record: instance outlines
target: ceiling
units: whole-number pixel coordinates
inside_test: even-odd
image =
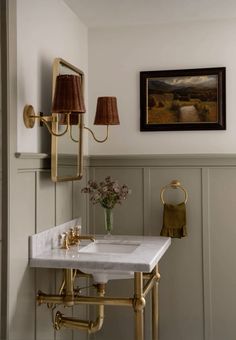
[[[146,25],[151,25],[159,23],[165,23],[186,21],[195,20],[212,20],[236,18],[236,0],[63,0],[77,15],[86,26],[91,27],[127,26]]]

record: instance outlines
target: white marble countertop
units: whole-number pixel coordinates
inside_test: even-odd
[[[67,250],[61,249],[57,246],[54,246],[43,248],[32,249],[33,245],[37,247],[36,242],[31,240],[31,247],[29,263],[31,267],[52,268],[68,268],[79,269],[86,272],[106,271],[117,272],[151,272],[154,267],[159,261],[171,244],[171,239],[166,237],[138,236],[117,235],[112,236],[108,239],[101,235],[95,235],[96,242],[105,243],[131,244],[133,243],[138,246],[131,252],[127,253],[101,253],[86,253],[80,252],[88,243],[82,243],[80,247],[74,246]]]

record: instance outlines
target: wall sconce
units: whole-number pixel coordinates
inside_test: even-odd
[[[69,74],[64,74],[56,77],[55,89],[52,104],[52,114],[47,116],[42,114],[36,115],[34,109],[31,105],[26,105],[23,114],[24,123],[27,128],[33,128],[36,120],[38,120],[46,126],[51,135],[51,177],[54,182],[73,180],[78,180],[82,178],[83,174],[83,130],[86,129],[91,133],[95,141],[101,143],[105,142],[108,138],[108,133],[109,125],[120,125],[119,121],[116,97],[99,97],[97,100],[97,105],[94,123],[96,125],[106,125],[107,129],[105,138],[100,140],[96,138],[94,132],[89,128],[84,125],[83,121],[85,110],[82,81],[81,75]],[[78,149],[76,171],[76,175],[59,177],[58,172],[58,156],[57,139],[67,134],[72,141],[78,144]],[[78,137],[76,138],[72,136],[72,126],[76,125],[78,126]],[[64,130],[59,133],[59,126],[64,126]]]
[[[81,84],[79,76],[75,75],[58,75],[56,82],[56,87],[52,107],[52,112],[62,114],[63,118],[58,115],[54,117],[53,115],[43,116],[42,112],[40,115],[36,115],[34,109],[31,105],[26,105],[24,109],[23,115],[24,123],[27,128],[31,128],[34,127],[37,118],[41,123],[45,125],[50,133],[55,136],[58,137],[62,136],[66,134],[72,122],[70,117],[71,113],[78,115],[86,112],[83,98],[82,93]],[[58,133],[54,131],[53,127],[50,127],[49,122],[53,123],[57,122],[60,124],[61,117],[66,122],[66,128],[62,133]],[[78,125],[78,119],[77,122]]]

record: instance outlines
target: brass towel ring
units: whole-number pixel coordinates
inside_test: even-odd
[[[171,181],[171,183],[165,186],[161,189],[160,198],[164,206],[165,203],[164,198],[164,194],[165,190],[169,188],[178,189],[178,188],[182,190],[183,191],[185,196],[184,202],[186,205],[188,198],[188,194],[186,190],[181,184],[178,180],[175,180]]]

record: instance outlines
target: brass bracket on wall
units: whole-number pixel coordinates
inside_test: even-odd
[[[43,124],[41,123],[46,122],[52,122],[53,120],[53,116],[43,116],[43,112],[42,114],[41,111],[39,115],[36,115],[34,109],[32,105],[26,105],[24,108],[23,115],[23,119],[24,123],[27,128],[33,128],[35,124],[36,119],[39,119],[40,121],[41,127]],[[55,118],[54,119],[55,121]]]

